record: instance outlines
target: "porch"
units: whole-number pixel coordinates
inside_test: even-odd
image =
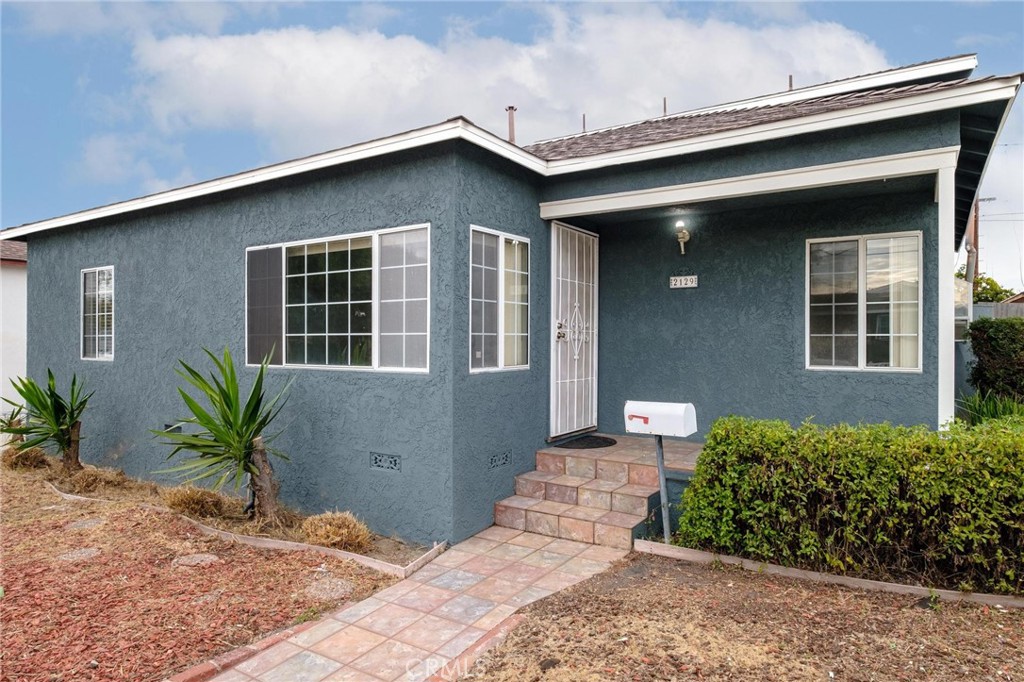
[[[660,497],[654,438],[615,435],[613,446],[585,449],[551,446],[537,451],[535,470],[515,476],[515,495],[497,502],[494,509],[495,525],[548,536],[630,550],[634,538],[660,531]],[[703,444],[667,439],[664,444],[666,473],[670,483],[687,481],[692,475]],[[669,485],[670,504],[674,504],[683,484]]]

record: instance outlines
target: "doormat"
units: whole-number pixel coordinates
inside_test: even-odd
[[[590,449],[608,447],[615,445],[617,441],[612,438],[602,436],[590,435],[585,435],[576,438],[565,443],[554,446],[563,449]]]

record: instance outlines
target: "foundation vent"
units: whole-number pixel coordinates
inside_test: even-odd
[[[501,453],[491,455],[489,459],[489,470],[508,465],[511,460],[512,450],[507,450]]]
[[[387,471],[401,471],[401,456],[395,455],[385,454],[370,452],[370,465],[372,469]]]

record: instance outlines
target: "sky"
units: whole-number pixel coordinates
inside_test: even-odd
[[[545,3],[149,2],[0,3],[0,227],[11,227],[408,130],[461,115],[502,136],[506,132],[506,105],[517,105],[517,142],[524,143],[579,131],[583,112],[589,129],[660,116],[664,97],[671,113],[787,89],[790,73],[796,87],[957,54],[978,53],[977,76],[1024,72],[1024,2]],[[993,154],[982,190],[980,268],[1014,291],[1024,288],[1024,104],[1017,100]]]

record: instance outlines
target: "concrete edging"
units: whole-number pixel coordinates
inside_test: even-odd
[[[1015,608],[1024,608],[1024,598],[984,593],[971,593],[886,582],[792,568],[727,555],[723,555],[640,539],[634,541],[634,551],[695,563],[707,564],[717,562],[739,566],[750,571],[838,585],[852,588],[924,597],[934,597],[951,602],[962,601],[992,606]]]
[[[290,551],[303,550],[312,551],[328,556],[352,561],[387,574],[402,578],[407,578],[448,548],[446,542],[437,543],[434,547],[406,566],[401,566],[358,554],[317,545],[237,534],[208,526],[168,508],[146,503],[140,503],[145,507],[158,511],[173,514],[177,516],[206,534],[218,537],[224,540],[235,542],[259,548]],[[59,496],[65,500],[110,503],[117,501],[85,497],[62,492],[47,480],[45,483]]]

